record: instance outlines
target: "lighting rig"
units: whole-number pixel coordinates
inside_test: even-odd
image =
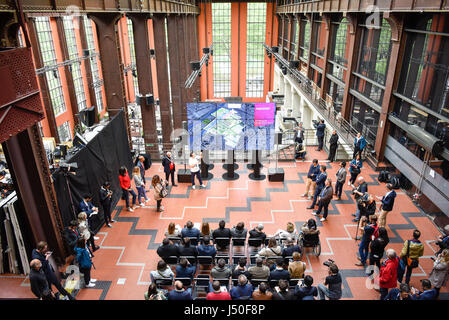
[[[213,56],[213,44],[210,45],[212,46],[203,48],[203,55],[200,61],[194,61],[190,62],[193,71],[192,72],[188,78],[185,83],[185,88],[191,88],[197,77],[201,77],[201,71],[203,64],[204,66],[205,63],[207,68],[209,62],[210,56]]]

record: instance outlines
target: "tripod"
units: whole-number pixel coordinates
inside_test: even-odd
[[[70,200],[70,202],[72,210],[73,215],[75,220],[77,220],[78,219],[73,201],[70,185],[68,179],[69,171],[64,168],[61,169],[65,179],[67,187]]]

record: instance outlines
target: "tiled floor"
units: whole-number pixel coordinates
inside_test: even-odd
[[[189,220],[195,223],[210,222],[212,228],[216,228],[219,220],[225,219],[229,228],[242,220],[247,228],[252,228],[260,222],[265,225],[265,232],[269,235],[286,226],[287,222],[293,222],[298,227],[312,216],[306,208],[311,202],[300,196],[305,190],[305,176],[312,158],[325,159],[326,153],[309,150],[308,161],[292,163],[286,162],[277,164],[285,170],[285,182],[254,181],[248,178],[250,172],[242,162],[237,172],[240,176],[239,180],[229,181],[223,180],[222,176],[225,171],[220,164],[216,164],[212,172],[214,178],[207,182],[207,189],[193,190],[189,184],[180,184],[171,190],[170,196],[162,201],[166,211],[162,213],[156,212],[152,192],[147,193],[152,200],[150,208],[141,208],[131,212],[121,210],[122,202],[115,212],[115,223],[112,229],[105,227],[96,235],[101,238],[96,242],[102,246],[95,254],[94,262],[96,269],[92,271],[92,277],[99,280],[97,287],[86,289],[81,289],[77,296],[78,299],[142,299],[150,281],[149,272],[155,269],[159,258],[155,251],[161,242],[168,224],[172,221],[182,226]],[[334,259],[339,267],[344,279],[344,288],[343,299],[378,299],[379,294],[375,290],[367,288],[363,269],[354,265],[356,261],[357,244],[353,238],[357,229],[351,215],[356,210],[349,187],[345,185],[342,201],[332,200],[328,221],[322,223],[317,220],[321,233],[322,252],[320,256],[306,255],[305,261],[308,265],[306,273],[313,276],[315,285],[322,282],[327,273],[327,268],[322,263],[329,258]],[[394,209],[388,216],[388,231],[390,238],[389,246],[399,252],[405,239],[409,239],[414,229],[418,228],[422,233],[421,239],[425,246],[424,256],[420,260],[420,266],[413,274],[411,284],[420,289],[419,279],[427,277],[432,267],[431,257],[436,249],[435,244],[428,244],[440,233],[428,217],[419,211],[408,197],[399,190]],[[27,281],[23,277],[18,279],[0,278],[0,298],[32,297]],[[369,168],[364,167],[361,174],[369,184],[369,192],[381,196],[387,191],[385,185],[376,181],[377,174]],[[160,164],[155,164],[146,172],[148,177],[157,174],[164,176]],[[339,163],[328,164],[328,176],[334,179]],[[442,288],[442,298],[447,297],[448,288]],[[267,174],[267,168],[275,164],[265,164],[262,173]],[[118,279],[126,279],[124,284],[118,284]]]

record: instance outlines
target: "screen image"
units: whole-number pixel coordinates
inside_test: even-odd
[[[274,131],[275,103],[187,103],[188,121],[188,129],[190,136],[190,141],[191,149],[196,150],[272,150],[274,143]]]

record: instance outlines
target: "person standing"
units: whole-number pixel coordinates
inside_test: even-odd
[[[393,208],[395,198],[397,194],[396,193],[393,189],[392,184],[389,183],[386,185],[389,191],[388,191],[383,198],[378,197],[379,200],[380,198],[382,203],[381,205],[381,209],[380,213],[378,213],[379,222],[379,226],[382,227],[386,227],[386,221],[387,215]]]
[[[357,188],[353,185],[352,184],[353,189],[352,193],[353,193],[355,199],[356,205],[356,213],[351,215],[355,217],[356,218],[351,221],[356,222],[360,220],[361,211],[360,213],[359,199],[364,196],[368,191],[368,185],[364,179],[364,178],[360,176],[357,180],[357,184],[358,184]],[[374,210],[375,208],[375,203],[374,205]]]
[[[356,155],[356,156],[350,163],[349,171],[351,175],[351,177],[348,183],[348,185],[354,184],[357,178],[357,177],[361,172],[362,165],[362,161],[360,159],[360,155]]]
[[[87,220],[87,216],[85,212],[80,212],[78,215],[78,229],[80,234],[83,239],[89,243],[92,249],[92,252],[94,252],[100,248],[100,247],[95,245],[93,233],[91,232],[90,232]]]
[[[157,212],[161,212],[165,210],[163,206],[161,206],[162,200],[167,194],[166,193],[166,188],[165,190],[166,185],[166,181],[161,180],[159,176],[158,175],[154,175],[151,183],[153,187],[154,195],[154,199],[156,200],[157,204]]]
[[[419,257],[423,256],[424,250],[424,246],[419,239],[422,233],[418,230],[414,230],[413,235],[413,239],[405,241],[402,250],[399,257],[403,260],[405,268],[400,270],[398,274],[398,281],[402,283],[403,277],[406,270],[406,274],[405,283],[409,284],[411,275],[414,268],[417,268],[419,265]]]
[[[320,166],[318,165],[318,161],[317,159],[313,159],[312,164],[309,169],[307,176],[306,188],[305,193],[301,196],[306,197],[308,197],[309,201],[311,199],[315,192],[316,188],[316,184],[315,182],[317,177],[320,173]],[[312,192],[310,196],[309,194],[310,186],[311,188],[312,186]]]
[[[305,131],[303,127],[303,123],[301,122],[299,122],[298,127],[295,128],[294,142],[298,143],[302,144],[304,140],[304,131]]]
[[[31,290],[35,296],[39,299],[46,300],[55,300],[56,298],[53,292],[49,288],[48,283],[43,270],[42,269],[42,262],[38,259],[33,259],[30,263],[30,271],[29,278],[30,282]]]
[[[136,203],[137,195],[133,189],[131,187],[131,181],[129,176],[128,175],[128,171],[126,167],[122,166],[119,170],[119,177],[120,185],[122,189],[122,193],[124,200],[125,198],[126,207],[128,211],[132,212],[137,208]],[[133,195],[132,196],[132,207],[130,207],[129,200],[129,194]]]
[[[326,174],[327,169],[326,166],[322,166],[324,165],[320,166],[320,174],[318,174],[315,182],[316,184],[316,189],[314,195],[312,204],[308,207],[306,208],[309,209],[314,209],[317,202],[317,200],[322,190],[324,189],[326,180],[327,178],[327,172]]]
[[[80,236],[78,229],[78,221],[76,220],[72,220],[66,228],[65,228],[63,232],[63,236],[66,241],[68,246],[69,246],[71,253],[74,254],[74,249],[78,240]]]
[[[354,149],[353,158],[355,158],[358,153],[361,159],[362,151],[363,151],[366,145],[366,141],[364,137],[362,136],[360,132],[359,132],[356,137],[354,141]]]
[[[311,214],[318,216],[321,214],[321,210],[323,209],[324,213],[322,218],[319,220],[322,222],[327,220],[328,212],[328,207],[333,196],[333,192],[332,183],[331,179],[327,179],[325,183],[325,186],[320,193],[319,198],[318,206],[318,210]]]
[[[76,256],[76,260],[78,261],[80,268],[80,272],[83,273],[84,277],[85,286],[89,288],[95,286],[96,279],[92,279],[91,277],[91,273],[92,263],[88,250],[86,248],[86,244],[85,240],[82,238],[78,240],[77,247],[75,248]]]
[[[116,221],[112,219],[111,215],[112,197],[113,192],[110,189],[110,183],[107,181],[101,186],[99,194],[100,202],[103,208],[105,222],[108,227],[112,228],[111,222],[112,223],[116,222]]]
[[[429,280],[437,292],[438,293],[437,297],[438,297],[441,287],[445,286],[447,282],[449,275],[449,249],[444,249],[438,256],[434,263],[433,268],[429,275]]]
[[[134,182],[137,190],[137,197],[139,205],[140,206],[142,206],[141,198],[143,197],[145,199],[145,203],[143,204],[146,204],[149,200],[146,195],[145,190],[145,186],[140,174],[140,170],[138,166],[135,166],[132,173],[133,179]]]
[[[337,182],[336,180],[335,189],[335,195],[338,197],[337,200],[341,200],[341,198],[344,182],[345,184],[347,173],[346,167],[346,163],[344,160],[342,163],[341,161],[340,167],[336,174]]]
[[[52,266],[48,261],[52,253],[48,250],[48,246],[46,242],[41,241],[37,244],[37,248],[32,250],[32,260],[37,259],[41,262],[44,273],[48,283],[48,286],[51,291],[51,286],[54,285],[61,294],[68,297],[70,301],[71,300],[75,300],[75,298],[63,288],[60,282],[57,278],[54,270]]]
[[[378,232],[378,237],[373,240],[370,245],[370,252],[369,257],[370,265],[375,265],[380,269],[381,265],[380,261],[384,254],[385,247],[387,246],[389,242],[389,238],[386,229],[382,227],[379,227]]]
[[[442,235],[438,235],[436,240],[434,242],[439,248],[435,255],[437,256],[439,254],[445,249],[449,249],[449,224],[444,227],[444,234]]]
[[[144,186],[146,182],[145,177],[145,167],[144,163],[145,161],[145,157],[141,155],[138,157],[138,161],[136,165],[139,168],[141,179],[143,183]]]
[[[189,160],[189,164],[191,173],[191,176],[192,188],[195,189],[195,175],[198,179],[200,184],[200,187],[206,187],[203,183],[201,178],[200,169],[199,165],[202,154],[200,156],[196,156],[194,152],[191,152]]]
[[[399,261],[399,260],[394,249],[388,249],[386,253],[387,259],[382,263],[379,274],[379,282],[380,300],[384,300],[388,293],[389,289],[398,287],[397,286]]]
[[[331,161],[329,162],[334,162],[335,157],[338,146],[338,140],[339,138],[337,133],[336,130],[333,130],[331,137],[329,141],[329,155],[327,160]]]
[[[162,160],[162,166],[164,167],[164,171],[166,176],[166,181],[169,181],[170,174],[171,176],[172,187],[173,186],[177,186],[175,183],[175,177],[174,179],[175,173],[175,165],[171,152],[168,151]]]
[[[319,123],[314,123],[314,127],[316,128],[316,134],[318,141],[318,149],[315,150],[320,151],[323,149],[324,139],[325,130],[326,124],[325,126],[324,121],[323,119],[318,122]]]
[[[359,228],[363,231],[363,235],[359,247],[360,262],[354,264],[357,266],[361,266],[365,267],[369,252],[369,248],[370,244],[373,239],[373,236],[378,234],[377,217],[376,215],[370,215],[368,222],[366,216],[362,217],[362,220]]]

